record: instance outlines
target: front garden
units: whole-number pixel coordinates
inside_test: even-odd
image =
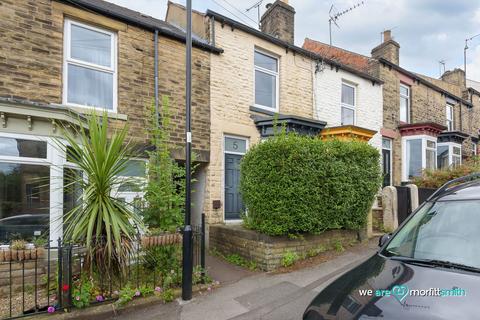
[[[72,308],[82,308],[109,301],[119,308],[134,299],[149,296],[157,296],[161,302],[169,302],[178,296],[181,281],[182,237],[180,230],[183,220],[185,169],[170,156],[168,100],[164,99],[161,124],[157,125],[153,110],[150,119],[150,125],[146,132],[152,146],[146,154],[139,154],[137,146],[128,138],[128,127],[111,127],[107,116],[90,115],[86,127],[64,128],[64,139],[56,139],[57,149],[64,150],[70,167],[63,169],[63,190],[71,199],[64,211],[63,222],[63,238],[50,242],[48,232],[26,240],[14,234],[9,244],[0,246],[0,318],[9,318],[41,312],[53,313]],[[200,247],[205,244],[201,226],[194,226],[194,265],[193,284],[210,286],[211,280],[201,266]],[[142,169],[148,172],[148,179],[129,178],[128,172],[131,158],[148,158],[148,165]],[[131,203],[115,194],[118,190],[144,195]]]
[[[252,261],[262,269],[271,270],[313,254],[316,250],[323,251],[355,242],[366,227],[368,215],[381,183],[380,159],[378,150],[362,141],[330,139],[326,140],[293,134],[281,133],[250,148],[241,163],[241,193],[247,210],[243,216],[243,226],[210,226],[210,243],[213,248],[225,256],[236,254],[248,261]]]

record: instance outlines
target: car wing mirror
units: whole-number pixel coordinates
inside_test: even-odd
[[[390,232],[389,234],[385,234],[380,237],[379,240],[378,245],[379,247],[383,247],[384,244],[390,239],[392,234]]]

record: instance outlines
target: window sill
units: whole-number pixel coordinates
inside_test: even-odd
[[[69,105],[57,104],[51,104],[53,105],[65,107],[83,115],[91,115],[89,114],[95,113],[98,115],[102,115],[104,111],[102,109],[87,107],[73,106]],[[117,120],[126,121],[128,120],[128,116],[125,114],[117,113],[113,111],[108,111],[107,109],[107,117],[111,119]]]
[[[266,114],[264,115],[275,116],[273,115],[278,114],[278,111],[270,110],[269,110],[256,106],[251,106],[250,105],[249,110],[256,113]]]

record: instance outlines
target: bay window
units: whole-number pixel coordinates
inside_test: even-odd
[[[355,125],[355,103],[356,105],[355,93],[356,87],[352,85],[346,83],[342,83],[341,96],[341,125]]]
[[[450,142],[444,142],[442,143],[438,143],[437,154],[437,168],[442,169],[450,167],[454,167],[460,165],[462,160],[461,157],[461,145],[456,143]]]
[[[255,83],[255,106],[272,111],[278,111],[278,89],[279,85],[278,78],[278,59],[272,56],[259,51],[255,49],[254,55]]]
[[[407,181],[414,177],[420,176],[422,174],[422,170],[427,169],[436,169],[437,165],[437,145],[436,138],[429,136],[423,135],[421,136],[407,136],[402,139],[403,158],[402,177],[403,181]]]
[[[116,47],[116,34],[112,32],[67,19],[65,22],[64,35],[64,81],[63,96],[64,104],[76,106],[100,108],[116,112],[117,98],[117,94],[116,90],[117,84]]]

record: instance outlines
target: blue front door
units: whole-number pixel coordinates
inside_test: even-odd
[[[239,188],[240,184],[240,162],[242,158],[242,155],[232,154],[225,154],[225,202],[225,220],[235,220],[241,218],[241,214],[244,210],[243,202],[241,197]]]

